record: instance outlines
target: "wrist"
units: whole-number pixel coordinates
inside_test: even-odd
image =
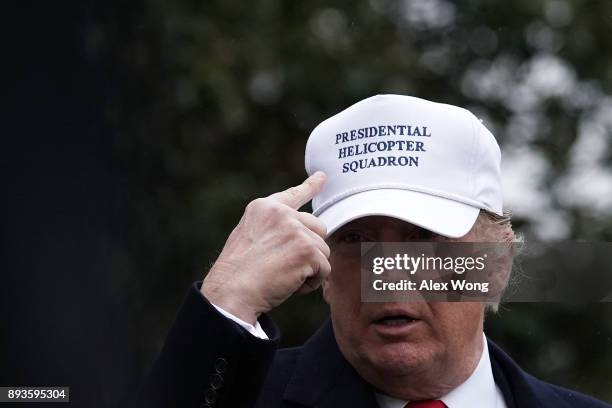
[[[212,285],[205,280],[201,286],[200,291],[202,294],[209,302],[242,320],[254,326],[256,324],[259,314],[255,309],[247,305],[234,294],[223,291],[218,286]]]

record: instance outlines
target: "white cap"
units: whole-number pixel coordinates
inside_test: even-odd
[[[312,132],[306,145],[305,160],[306,171],[310,175],[319,170],[324,171],[328,176],[324,189],[312,200],[313,214],[319,217],[327,227],[328,235],[352,220],[366,216],[379,215],[394,217],[448,237],[461,237],[469,232],[482,208],[502,216],[502,195],[500,175],[500,149],[493,135],[473,114],[462,108],[403,95],[377,95],[361,101],[319,124]]]

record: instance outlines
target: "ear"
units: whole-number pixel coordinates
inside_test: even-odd
[[[516,249],[516,245],[513,241],[508,243],[498,243],[496,247],[498,254],[490,259],[492,265],[489,269],[487,278],[491,285],[491,293],[497,296],[501,297],[508,284],[512,271]]]

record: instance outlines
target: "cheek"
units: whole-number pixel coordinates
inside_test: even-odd
[[[354,317],[359,313],[361,297],[360,290],[360,261],[359,257],[351,257],[340,256],[333,253],[330,258],[331,273],[327,283],[326,292],[326,299],[330,305],[331,311],[337,317]]]
[[[432,303],[432,311],[434,315],[435,326],[435,330],[440,338],[446,341],[456,343],[456,347],[461,347],[468,342],[472,341],[475,336],[480,336],[482,331],[482,324],[484,316],[484,305],[476,302],[442,302],[438,303]]]
[[[351,361],[362,347],[365,327],[361,318],[360,267],[360,260],[349,257],[341,257],[332,253],[330,259],[331,273],[327,283],[326,292],[326,299],[329,304],[332,323],[337,342],[344,356]]]

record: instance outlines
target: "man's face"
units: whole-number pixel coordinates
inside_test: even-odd
[[[324,284],[324,296],[330,307],[335,336],[342,353],[364,378],[383,390],[386,385],[405,377],[414,378],[416,373],[421,380],[456,381],[472,372],[481,352],[484,311],[484,305],[476,302],[406,302],[362,303],[360,296],[360,242],[395,242],[448,240],[416,226],[390,217],[371,216],[352,221],[334,233],[328,240],[331,250],[331,275]],[[475,241],[473,232],[455,241]]]

